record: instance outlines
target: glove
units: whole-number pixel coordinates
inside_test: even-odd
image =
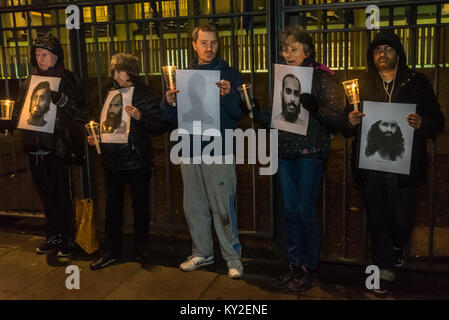
[[[312,114],[316,114],[318,112],[319,108],[319,104],[315,96],[312,95],[308,93],[304,93],[300,94],[300,102],[302,106]]]
[[[51,92],[51,99],[52,103],[53,103],[59,107],[64,107],[68,100],[67,96],[62,92],[52,91]]]

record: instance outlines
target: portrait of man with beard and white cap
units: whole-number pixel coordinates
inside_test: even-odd
[[[129,114],[125,111],[127,106],[132,106],[132,99],[134,91],[134,86],[128,87],[109,91],[103,106],[100,119],[100,133],[101,143],[127,143],[130,129],[131,121]]]
[[[127,124],[126,122],[122,120],[123,110],[123,97],[121,93],[117,93],[110,101],[106,116],[106,119],[102,122],[101,127],[101,133],[112,134],[122,134],[126,132]]]

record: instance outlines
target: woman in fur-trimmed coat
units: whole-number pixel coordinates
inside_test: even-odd
[[[129,183],[132,200],[132,206],[134,213],[134,238],[135,258],[143,264],[148,254],[148,247],[150,219],[150,203],[149,192],[152,169],[152,147],[150,134],[165,133],[171,126],[160,119],[160,102],[149,87],[141,83],[139,77],[139,65],[138,58],[130,54],[118,53],[111,58],[112,90],[134,86],[132,101],[132,106],[125,105],[119,113],[121,118],[122,112],[128,112],[131,120],[128,142],[124,144],[110,143],[102,143],[101,147],[104,163],[106,198],[106,213],[105,226],[106,242],[102,256],[99,260],[91,264],[91,270],[97,270],[120,261],[121,242],[122,238],[121,229],[123,222],[123,203],[125,184]],[[89,136],[88,141],[90,145],[94,145],[93,137]]]

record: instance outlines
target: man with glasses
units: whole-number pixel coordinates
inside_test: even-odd
[[[425,76],[407,67],[405,52],[399,38],[393,31],[386,30],[381,32],[374,38],[367,51],[368,70],[360,80],[360,101],[370,101],[417,104],[416,112],[407,116],[408,123],[414,130],[414,134],[410,175],[405,175],[360,169],[356,168],[359,134],[358,127],[364,114],[359,111],[355,111],[351,105],[347,104],[346,112],[348,117],[346,136],[357,135],[353,142],[353,152],[352,163],[354,177],[361,187],[370,227],[372,259],[374,264],[380,268],[380,287],[369,291],[378,296],[386,296],[395,278],[395,268],[402,266],[405,262],[403,247],[408,244],[414,225],[414,216],[418,187],[425,182],[427,167],[427,138],[434,138],[444,127],[444,118],[431,84]]]

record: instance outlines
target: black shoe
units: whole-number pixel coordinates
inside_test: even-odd
[[[288,285],[288,289],[294,292],[302,292],[307,290],[313,287],[317,281],[318,277],[315,271],[306,267],[302,266],[300,274],[299,272],[296,277],[290,281]]]
[[[57,251],[57,257],[70,257],[74,255],[75,249],[75,245],[74,240],[73,238],[68,236],[64,236],[62,239],[59,249]]]
[[[404,266],[406,262],[406,258],[402,248],[396,247],[394,247],[393,250],[393,256],[395,267],[399,268]]]
[[[148,245],[144,246],[136,245],[134,251],[134,256],[136,261],[140,263],[142,267],[145,267],[148,263],[149,258],[150,254],[150,250]]]
[[[93,270],[99,270],[116,263],[120,260],[111,253],[106,253],[98,260],[92,263],[91,262],[90,269]]]
[[[288,269],[289,267],[289,271],[286,274],[279,277],[272,282],[272,286],[278,289],[286,289],[291,281],[300,273],[300,268],[296,267],[292,264],[289,264]]]
[[[51,236],[42,242],[36,250],[37,255],[38,254],[44,254],[56,252],[59,248],[62,242],[62,238],[58,236]]]
[[[379,288],[375,289],[369,289],[368,292],[376,296],[376,297],[385,298],[389,293],[392,286],[392,282],[386,280],[380,279],[379,286]]]

